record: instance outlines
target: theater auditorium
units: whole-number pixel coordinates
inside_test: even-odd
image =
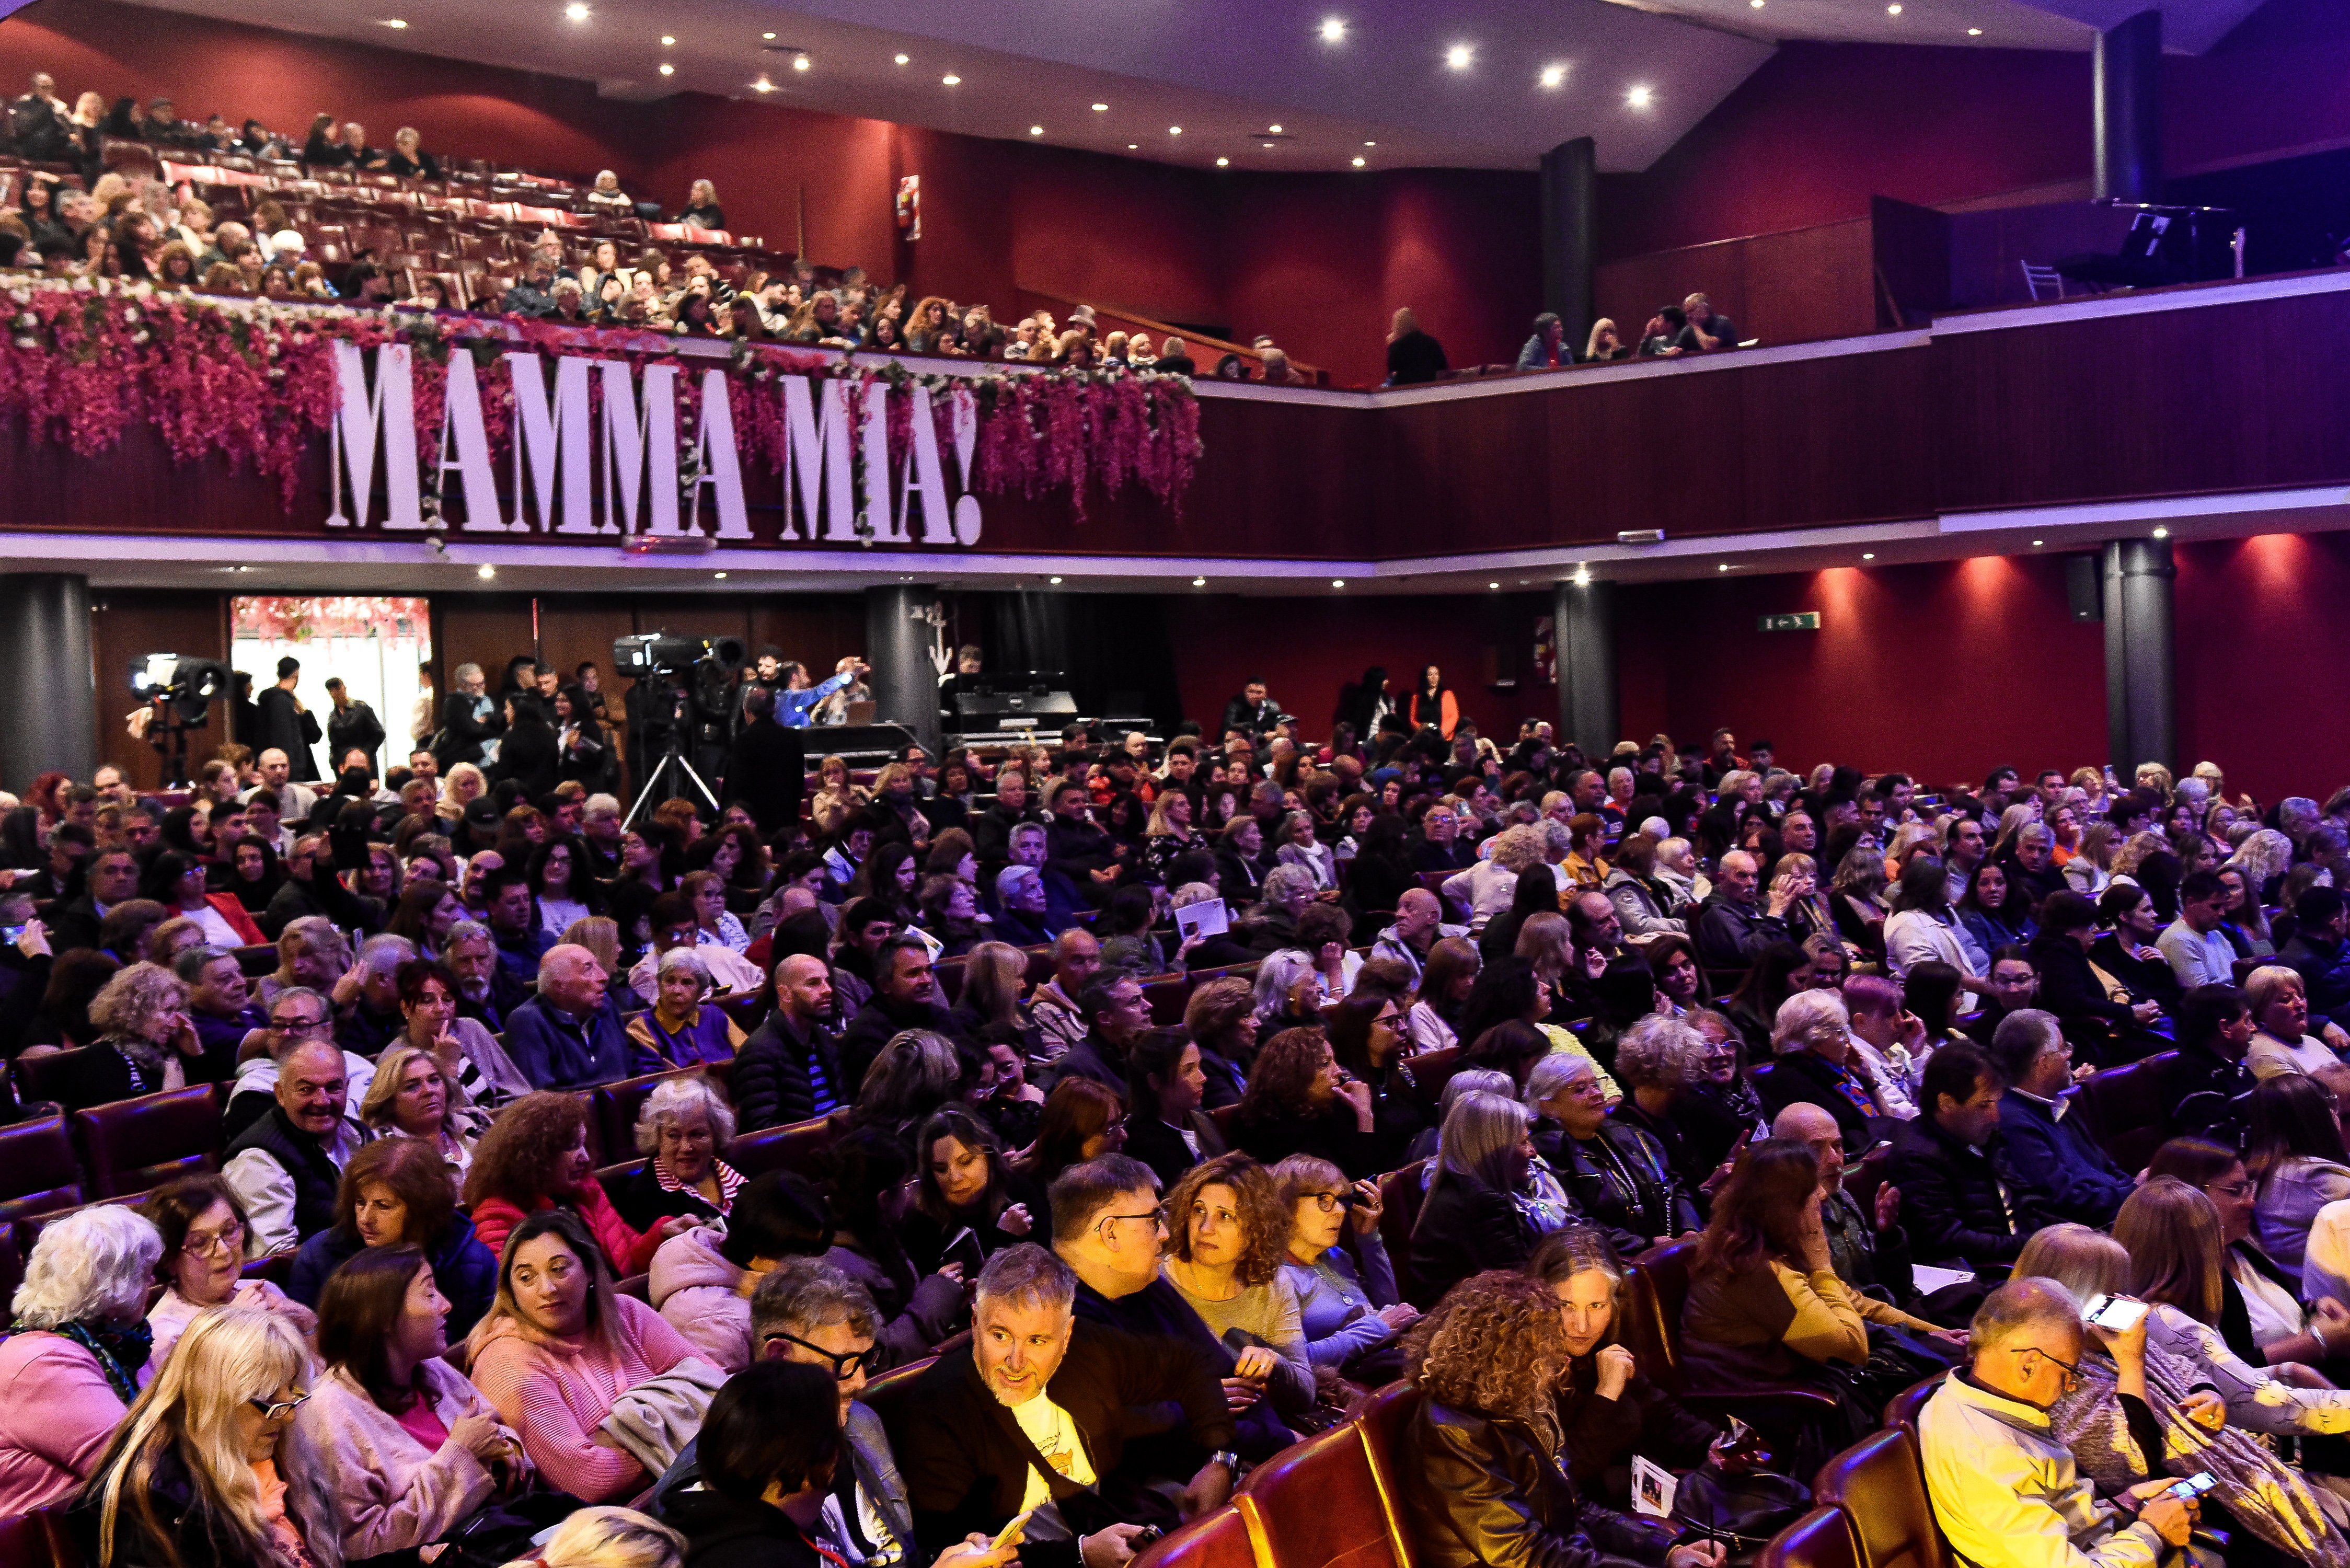
[[[2350,732],[2327,717],[2350,678],[2350,12],[2336,0],[31,0],[0,5],[0,1568],[2350,1568]]]

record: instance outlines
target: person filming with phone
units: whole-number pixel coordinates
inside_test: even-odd
[[[1918,1435],[1930,1504],[1957,1559],[1981,1568],[2133,1568],[2158,1563],[2189,1541],[2199,1514],[2195,1481],[2160,1478],[2133,1486],[2109,1501],[2099,1498],[2091,1480],[2078,1472],[2071,1448],[2052,1431],[2051,1410],[2082,1383],[2081,1363],[2094,1333],[2098,1345],[2112,1347],[2127,1331],[2085,1327],[2074,1297],[2053,1282],[2032,1277],[2003,1284],[1988,1296],[1973,1319],[1970,1338],[1971,1364],[1948,1377],[1918,1415]]]

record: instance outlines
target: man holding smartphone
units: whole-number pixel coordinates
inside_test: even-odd
[[[1979,1568],[2075,1568],[2085,1561],[2097,1568],[2152,1568],[2174,1548],[2186,1546],[2199,1513],[2195,1500],[2176,1495],[2177,1480],[2167,1476],[2133,1487],[2108,1503],[2099,1499],[2089,1479],[2077,1473],[2070,1447],[2052,1431],[2050,1410],[2080,1383],[2079,1366],[2091,1331],[2108,1345],[2125,1336],[2109,1329],[2085,1330],[2073,1298],[2050,1282],[2027,1278],[1992,1291],[1975,1316],[1970,1331],[1971,1366],[1950,1376],[1918,1414],[1918,1435],[1930,1503],[1957,1558]]]

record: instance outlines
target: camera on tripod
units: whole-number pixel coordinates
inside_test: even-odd
[[[234,668],[223,661],[169,653],[150,653],[132,659],[128,679],[129,691],[149,707],[152,714],[144,733],[164,759],[167,785],[179,786],[187,783],[185,731],[206,726],[210,703],[232,695],[235,678]]]
[[[671,722],[723,727],[731,715],[733,677],[746,660],[747,646],[742,638],[727,636],[710,639],[694,639],[661,634],[641,634],[617,639],[613,646],[614,663],[619,673],[672,694]]]

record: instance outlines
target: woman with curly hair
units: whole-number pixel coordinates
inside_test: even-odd
[[[615,1206],[632,1228],[650,1231],[671,1216],[682,1215],[696,1224],[718,1223],[729,1216],[746,1179],[722,1158],[732,1146],[737,1124],[734,1112],[716,1081],[702,1075],[670,1078],[654,1085],[640,1107],[633,1131],[636,1149],[649,1158],[638,1170],[616,1180],[611,1193]]]
[[[72,1106],[81,1108],[182,1087],[191,1083],[225,1081],[234,1070],[233,1052],[205,1052],[186,1010],[188,989],[169,969],[141,961],[115,971],[89,1003],[89,1021],[102,1034],[81,1056],[74,1079]]]
[[[1268,1168],[1243,1154],[1225,1154],[1194,1167],[1169,1191],[1166,1206],[1170,1234],[1161,1272],[1219,1340],[1237,1329],[1250,1338],[1233,1376],[1254,1384],[1278,1413],[1297,1415],[1313,1407],[1315,1383],[1295,1287],[1282,1268],[1290,1244],[1291,1215]],[[1253,1396],[1233,1394],[1240,1407],[1255,1402]]]
[[[1378,1176],[1381,1169],[1371,1089],[1339,1067],[1325,1032],[1317,1028],[1292,1028],[1276,1034],[1262,1047],[1237,1115],[1232,1142],[1241,1150],[1270,1165],[1298,1153],[1311,1154],[1337,1165],[1352,1180]]]
[[[509,1235],[526,1217],[558,1207],[571,1213],[598,1245],[616,1275],[644,1273],[661,1243],[695,1223],[680,1215],[639,1233],[622,1218],[593,1174],[587,1142],[587,1110],[577,1098],[562,1092],[538,1092],[523,1097],[503,1110],[476,1147],[463,1197],[483,1244],[494,1254],[504,1251]]]
[[[1668,1568],[1718,1568],[1726,1554],[1719,1542],[1671,1546],[1669,1532],[1643,1528],[1580,1496],[1560,1462],[1564,1440],[1555,1393],[1572,1359],[1559,1304],[1541,1283],[1513,1272],[1490,1272],[1465,1280],[1421,1323],[1410,1339],[1411,1376],[1421,1397],[1405,1429],[1397,1471],[1402,1486],[1405,1519],[1428,1568],[1472,1568],[1501,1560],[1562,1565],[1626,1560]]]

